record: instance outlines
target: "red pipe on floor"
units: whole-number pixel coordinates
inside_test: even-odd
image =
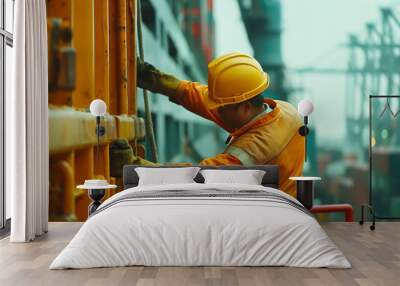
[[[349,204],[328,204],[326,205],[314,205],[310,211],[313,213],[326,213],[343,212],[345,215],[345,221],[348,222],[353,222],[354,220],[353,213],[353,209],[351,205]]]

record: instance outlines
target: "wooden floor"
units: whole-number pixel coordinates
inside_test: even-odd
[[[69,286],[82,285],[138,285],[142,286],[165,285],[169,286],[190,285],[225,285],[229,286],[240,285],[250,286],[273,285],[380,285],[388,286],[393,285],[400,285],[400,223],[377,223],[377,229],[373,232],[369,230],[368,225],[360,226],[356,223],[331,223],[323,224],[324,228],[351,262],[354,268],[348,270],[328,269],[311,269],[280,267],[133,267],[78,270],[48,270],[49,265],[54,258],[58,254],[80,227],[81,223],[50,223],[49,233],[43,237],[29,244],[10,244],[7,237],[0,241],[0,286],[35,285]]]

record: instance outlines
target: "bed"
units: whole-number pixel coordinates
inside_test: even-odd
[[[200,173],[195,178],[195,183],[146,186],[138,186],[139,177],[136,171],[139,166],[124,166],[123,174],[124,190],[105,201],[99,208],[85,223],[72,240],[50,265],[50,269],[112,267],[138,265],[151,266],[273,266],[351,268],[350,264],[343,254],[330,239],[312,215],[296,200],[279,190],[279,167],[274,165],[244,167],[242,166],[225,166],[221,167],[201,166],[200,169],[229,169],[244,170],[255,169],[265,171],[260,185],[204,183],[204,179]]]

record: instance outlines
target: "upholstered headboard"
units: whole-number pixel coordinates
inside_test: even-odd
[[[267,187],[271,187],[279,189],[279,169],[278,165],[265,165],[243,166],[232,165],[230,166],[196,166],[202,169],[213,169],[238,170],[245,170],[254,169],[267,171],[262,180],[262,185]],[[134,168],[145,166],[133,165],[125,165],[123,169],[123,177],[124,189],[135,187],[138,185],[139,178]],[[195,181],[199,183],[203,183],[204,179],[200,173],[195,177]],[[179,168],[182,166],[161,166],[159,167],[146,167],[149,168]]]

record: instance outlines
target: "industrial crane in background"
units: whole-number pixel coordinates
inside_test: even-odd
[[[381,8],[380,12],[381,18],[381,26],[371,22],[366,24],[366,34],[363,39],[359,35],[349,34],[348,42],[344,46],[349,49],[349,57],[347,69],[335,68],[329,68],[307,67],[294,70],[299,74],[313,74],[346,75],[347,79],[347,84],[345,92],[346,139],[354,145],[355,149],[364,150],[368,145],[368,138],[364,135],[368,133],[368,97],[372,94],[398,94],[400,90],[400,24],[399,20],[391,8]],[[377,110],[383,108],[382,103],[378,103],[373,107]]]
[[[347,164],[343,161],[338,163],[344,166],[342,176],[335,175],[332,179],[331,186],[337,186],[328,192],[345,195],[354,205],[365,203],[368,186],[368,164],[369,130],[369,95],[399,95],[400,87],[400,21],[394,10],[386,7],[380,9],[380,18],[378,23],[366,22],[365,31],[362,35],[349,34],[347,43],[336,48],[346,48],[350,51],[346,68],[320,68],[313,66],[295,70],[296,74],[342,75],[346,77],[345,101],[346,135],[345,149],[350,150],[354,159],[353,163]],[[399,149],[400,141],[400,126],[395,118],[399,115],[400,103],[398,99],[380,99],[374,101],[371,107],[371,117],[374,122],[371,127],[372,134],[371,143],[376,145],[372,150],[374,158],[372,187],[376,195],[374,195],[375,205],[381,212],[391,216],[399,215],[400,205],[400,197],[396,191],[400,183],[398,176],[394,173],[400,166],[400,153]]]
[[[260,63],[263,69],[270,75],[271,81],[271,85],[265,93],[267,97],[283,100],[287,100],[288,96],[288,91],[285,87],[284,82],[284,64],[282,54],[281,36],[282,34],[282,12],[281,1],[261,0],[255,0],[251,1],[245,0],[238,0],[239,5],[243,21],[245,25],[249,40],[254,50],[254,56]]]
[[[380,10],[381,20],[381,26],[371,23],[366,23],[366,36],[363,41],[356,35],[350,35],[349,40],[350,57],[348,66],[349,86],[346,97],[348,107],[346,111],[347,131],[347,137],[361,147],[368,145],[368,141],[363,134],[367,133],[368,127],[368,96],[372,94],[378,95],[379,94],[391,95],[398,94],[400,89],[400,22],[391,8],[383,8]],[[383,107],[382,104],[388,104],[388,102],[378,103],[374,107],[375,110],[379,110]],[[359,108],[355,109],[350,107],[359,105]]]

